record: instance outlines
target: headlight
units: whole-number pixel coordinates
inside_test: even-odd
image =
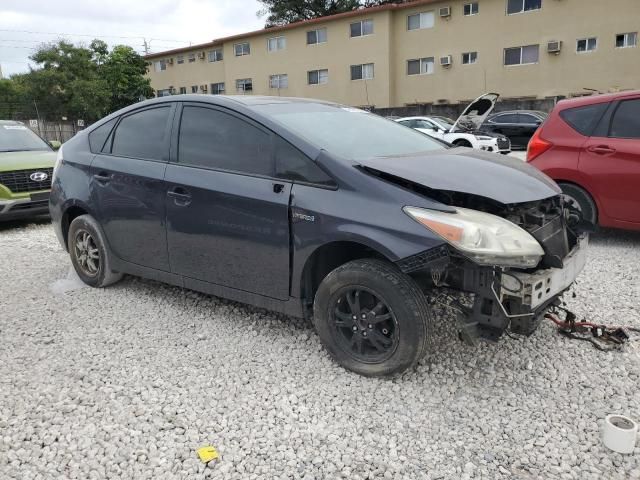
[[[483,136],[478,136],[476,137],[478,140],[489,141],[491,140],[495,137]]]
[[[57,152],[57,155],[53,170],[52,179],[52,184],[55,180],[57,171],[59,167],[63,160],[63,145],[61,145]]]
[[[539,262],[544,254],[542,247],[528,232],[511,222],[498,216],[474,210],[462,208],[456,208],[456,212],[448,213],[414,207],[403,207],[404,212],[421,224],[436,233],[470,259],[479,264],[499,266],[528,268],[535,267]]]

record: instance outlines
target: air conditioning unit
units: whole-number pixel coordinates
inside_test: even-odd
[[[441,7],[439,10],[439,16],[445,18],[450,17],[451,15],[451,7],[449,6],[445,7]]]
[[[200,88],[201,92],[206,93],[207,93],[208,89],[208,85],[206,84],[204,84],[200,86]]]
[[[173,58],[169,58],[167,61],[167,62],[169,65],[173,65],[174,61],[174,59]]]
[[[448,55],[440,57],[440,65],[444,67],[450,67],[452,64],[452,57],[451,55]]]
[[[206,56],[205,52],[199,52],[198,54],[198,58],[202,60],[204,60]]]
[[[559,54],[561,51],[562,45],[562,41],[549,41],[547,47],[547,51],[548,53]]]

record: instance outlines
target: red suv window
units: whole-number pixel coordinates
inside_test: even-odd
[[[586,136],[590,136],[593,130],[600,120],[605,111],[609,105],[608,103],[601,103],[597,104],[589,105],[567,109],[560,112],[561,118],[575,130],[582,135]]]

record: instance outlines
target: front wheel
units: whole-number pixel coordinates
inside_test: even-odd
[[[469,141],[462,139],[461,139],[454,141],[452,144],[458,147],[466,147],[471,148],[473,147],[471,143]]]
[[[323,344],[333,358],[345,368],[366,376],[391,376],[414,366],[425,354],[430,336],[431,316],[426,298],[412,279],[390,263],[374,259],[363,259],[349,262],[332,271],[322,282],[315,297],[314,308],[314,325]]]
[[[72,263],[77,274],[84,283],[95,288],[105,287],[118,281],[122,278],[122,274],[110,270],[110,255],[100,226],[91,215],[81,215],[74,219],[69,227],[68,240],[68,248]]]

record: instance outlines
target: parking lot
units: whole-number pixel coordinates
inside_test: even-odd
[[[531,338],[504,338],[498,343],[466,347],[457,340],[448,311],[440,311],[435,354],[423,360],[417,369],[394,380],[369,379],[348,372],[331,361],[309,325],[296,320],[153,282],[130,278],[108,289],[94,290],[67,279],[70,264],[48,223],[13,222],[0,227],[2,294],[0,298],[0,478],[253,478],[432,478],[542,478],[609,479],[640,478],[640,451],[625,456],[608,451],[599,440],[599,427],[606,414],[615,412],[640,417],[640,349],[637,341],[616,352],[599,352],[586,342],[566,340],[549,324],[544,324]],[[593,237],[589,262],[567,303],[579,316],[593,321],[640,326],[640,235],[608,230]],[[196,458],[196,448],[213,444],[222,458],[206,467]]]

